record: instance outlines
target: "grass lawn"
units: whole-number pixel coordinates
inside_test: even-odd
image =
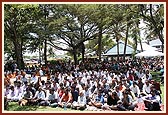
[[[162,81],[161,80],[160,75],[161,77],[160,73],[161,74],[160,72],[155,72],[151,71],[150,73],[152,74],[152,79],[157,81],[158,82]],[[164,85],[162,83],[160,87],[161,88],[162,94],[161,95],[163,105],[164,103],[164,99],[165,101],[164,96],[165,92],[164,91]]]
[[[164,93],[165,95],[164,89],[164,85],[161,85],[161,89],[162,93],[161,96],[163,105],[164,103]]]
[[[78,111],[80,110],[76,110],[68,109],[67,107],[67,110],[63,110],[65,109],[59,107],[53,108],[46,106],[19,106],[17,102],[10,102],[8,108],[7,112],[8,111],[63,111],[61,112],[66,111]]]

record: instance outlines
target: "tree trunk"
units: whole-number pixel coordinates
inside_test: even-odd
[[[45,38],[44,43],[44,57],[45,65],[47,65],[47,40]]]
[[[40,44],[39,46],[39,63],[41,67],[41,55]]]
[[[21,51],[21,69],[24,69],[25,67],[25,65],[23,59],[23,53],[22,55],[23,50],[22,45],[23,47],[23,39],[21,39],[21,47],[20,45]]]
[[[141,52],[143,52],[142,42],[140,38],[139,40],[141,48]]]
[[[20,47],[22,47],[20,43],[19,45],[19,43],[16,39],[15,37],[15,40],[13,42],[15,50],[15,57],[18,69],[23,69],[24,67],[23,57],[22,52],[22,48]]]
[[[83,42],[82,45],[82,61],[84,64],[84,58],[85,50],[85,46]]]
[[[162,43],[161,49],[162,47],[162,54],[164,51],[164,44]]]
[[[77,52],[75,47],[73,50],[73,54],[75,67],[76,67],[77,63]]]
[[[124,55],[123,59],[125,62],[126,52],[126,48],[128,39],[128,35],[129,27],[128,22],[127,24],[126,37],[125,42],[124,51]]]
[[[101,61],[101,55],[102,51],[101,53],[102,49],[102,42],[101,44],[102,38],[102,27],[99,27],[98,42],[98,51],[99,61]]]
[[[9,22],[10,26],[12,31],[13,31],[14,35],[12,36],[10,37],[12,38],[10,38],[14,45],[15,52],[14,50],[15,54],[15,59],[17,64],[17,68],[20,69],[24,69],[24,63],[23,59],[22,50],[23,41],[24,40],[20,39],[21,40],[21,44],[19,41],[19,37],[18,39],[17,32],[15,26],[13,26],[13,24],[10,20]]]
[[[118,35],[116,39],[117,45],[117,61],[119,61],[119,44]]]
[[[161,50],[162,48],[162,54],[164,50],[164,41],[163,37],[161,33],[162,33],[162,31],[161,29],[159,33],[158,30],[156,30],[158,34],[159,38],[162,43]]]
[[[136,28],[138,29],[138,33],[137,31],[138,36],[135,40],[134,38],[135,48],[135,53],[134,54],[138,53],[137,52],[137,48],[138,40],[142,39],[141,38],[140,34],[139,21],[136,23]],[[142,45],[141,43],[141,47],[142,49]]]

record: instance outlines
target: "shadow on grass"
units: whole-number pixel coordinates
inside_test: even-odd
[[[7,112],[8,111],[36,111],[38,108],[38,106],[19,106],[17,102],[10,102],[8,108]]]
[[[61,111],[65,111],[63,112],[70,111],[81,111],[79,110],[73,110],[69,108],[66,109],[68,110],[64,110],[63,108],[58,107],[54,108],[46,106],[19,106],[17,102],[9,102],[8,110],[5,111],[59,111],[57,112]]]

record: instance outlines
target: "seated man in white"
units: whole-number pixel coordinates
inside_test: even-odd
[[[78,97],[78,101],[77,102],[73,102],[73,104],[72,104],[74,109],[83,110],[86,108],[86,100],[85,91],[83,90],[81,91],[80,92]]]
[[[59,97],[57,92],[56,92],[54,88],[50,88],[48,93],[45,95],[47,95],[45,101],[40,102],[40,105],[45,106],[57,107],[58,103],[58,101]]]
[[[18,80],[17,85],[14,89],[14,86],[11,86],[9,93],[7,96],[7,99],[13,101],[18,101],[22,98],[23,92],[22,88],[21,87],[21,81],[20,83]]]
[[[32,104],[39,105],[40,103],[40,102],[44,101],[46,96],[44,95],[46,95],[43,89],[41,88],[43,87],[39,87],[35,94],[35,95],[32,99],[30,103]]]
[[[151,90],[150,94],[141,98],[143,99],[146,109],[150,111],[160,111],[161,110],[160,107],[160,96],[156,94],[156,90]]]

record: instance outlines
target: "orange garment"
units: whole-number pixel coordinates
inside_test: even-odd
[[[61,98],[64,93],[64,90],[58,89],[58,94],[60,98]]]
[[[10,78],[14,78],[13,74],[9,73],[8,76]]]
[[[50,78],[50,74],[45,74],[45,76],[46,76],[49,81],[51,77]]]
[[[36,72],[35,76],[40,76],[39,70],[38,72]]]
[[[11,78],[16,78],[16,73],[14,72],[12,75],[14,76]]]
[[[4,84],[5,86],[9,84],[10,84],[10,79],[7,77],[5,77],[4,80]]]
[[[119,89],[120,91],[124,89],[123,88],[122,86],[119,86]]]
[[[67,94],[69,95],[65,95],[65,92],[62,97],[62,102],[68,102],[66,101],[71,100],[72,102],[72,94],[70,93]]]
[[[126,87],[122,85],[122,87],[120,84],[119,89],[122,93],[126,88]]]

